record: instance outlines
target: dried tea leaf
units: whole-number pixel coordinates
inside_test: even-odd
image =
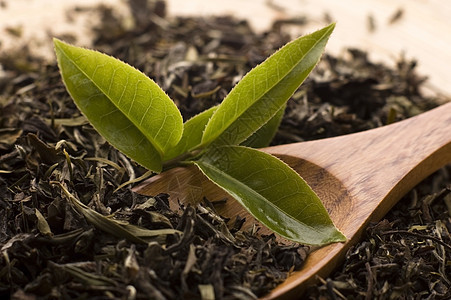
[[[52,123],[56,125],[72,127],[76,127],[84,125],[89,124],[89,122],[86,118],[86,117],[82,115],[82,116],[71,118],[64,118],[50,119],[46,119],[46,120],[48,124],[52,124]]]
[[[11,128],[1,128],[0,131],[0,149],[2,149],[2,144],[4,144],[8,146],[13,145],[16,141],[22,134],[23,130],[19,129]]]
[[[59,159],[58,157],[59,151],[53,147],[52,147],[48,145],[40,139],[34,134],[28,134],[27,137],[31,145],[35,148],[42,160],[44,162],[48,164],[52,164],[58,161]]]
[[[116,163],[110,160],[100,157],[88,157],[84,159],[87,161],[95,161],[103,163],[109,165],[114,168],[118,171],[120,172],[124,172],[124,168],[120,166]]]
[[[115,192],[116,192],[122,188],[130,184],[131,184],[143,181],[143,180],[148,178],[149,177],[153,174],[153,171],[149,170],[142,175],[137,178],[132,179],[125,182],[119,185],[114,191]]]
[[[35,209],[35,213],[37,218],[37,227],[41,234],[49,236],[52,236],[53,234],[51,230],[49,225],[44,217],[38,209]]]
[[[124,266],[130,279],[135,279],[138,274],[140,268],[138,263],[136,249],[135,245],[132,245],[131,249],[129,249],[128,254],[124,261]]]
[[[133,235],[143,239],[165,235],[176,234],[181,234],[182,232],[170,228],[158,229],[148,230],[150,229],[143,228],[130,224],[121,224],[121,226]],[[112,221],[116,221],[111,219],[110,219]]]
[[[199,284],[198,287],[201,297],[202,300],[214,300],[215,298],[214,288],[213,285],[209,284]]]
[[[117,282],[105,276],[93,274],[88,272],[84,271],[75,264],[66,264],[62,265],[54,263],[52,263],[52,266],[63,270],[78,280],[90,286],[115,286]]]
[[[88,222],[92,224],[99,229],[118,237],[127,239],[133,242],[145,244],[147,243],[143,238],[180,233],[182,232],[172,229],[161,229],[151,230],[143,228],[130,224],[118,221],[107,217],[91,209],[81,202],[71,194],[69,192],[60,182],[53,182],[60,186],[66,196],[74,206],[76,210],[86,218]]]

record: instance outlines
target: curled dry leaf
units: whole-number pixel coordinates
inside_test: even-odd
[[[85,217],[89,223],[93,224],[96,228],[109,233],[115,236],[129,240],[136,243],[147,244],[146,238],[157,237],[170,234],[181,234],[180,231],[173,229],[158,229],[152,230],[143,228],[130,224],[118,221],[103,215],[93,210],[82,203],[76,198],[59,182],[55,182],[53,183],[59,185],[62,190],[75,209]]]

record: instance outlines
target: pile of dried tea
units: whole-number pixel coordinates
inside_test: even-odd
[[[5,54],[0,59],[3,70],[0,77],[0,297],[19,299],[89,298],[94,299],[254,299],[265,294],[285,279],[289,272],[300,268],[308,252],[307,246],[279,244],[273,236],[259,236],[257,225],[248,231],[241,231],[242,219],[227,220],[215,214],[214,202],[219,199],[201,199],[199,207],[183,206],[176,210],[169,209],[167,193],[146,198],[131,191],[132,183],[147,172],[110,146],[91,128],[76,108],[63,86],[55,62],[42,62],[23,48],[20,54]],[[137,67],[161,85],[176,102],[186,119],[218,103],[243,75],[290,39],[284,30],[284,22],[279,22],[265,33],[255,34],[246,22],[228,17],[202,18],[167,18],[163,1],[156,1],[145,9],[137,9],[136,4],[144,1],[128,1],[134,13],[135,27],[129,28],[106,6],[97,7],[102,26],[93,29],[95,36],[93,47],[119,58]],[[306,297],[313,299],[376,299],[416,298],[445,299],[451,297],[450,206],[450,168],[436,173],[410,193],[381,222],[370,227],[363,241],[350,250],[344,264],[329,278],[307,291]],[[426,79],[415,73],[415,63],[401,58],[395,68],[373,63],[360,50],[350,50],[346,57],[325,56],[315,71],[290,100],[283,120],[274,142],[278,144],[341,135],[385,125],[414,115],[438,105],[440,99],[431,99],[421,94],[421,86]],[[72,13],[83,13],[83,9],[77,9]]]

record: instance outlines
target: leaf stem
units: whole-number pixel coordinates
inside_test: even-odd
[[[201,151],[202,150],[195,150],[197,149],[190,151],[182,154],[178,156],[163,163],[163,167],[162,172],[164,172],[175,167],[189,164],[192,159],[198,155]]]

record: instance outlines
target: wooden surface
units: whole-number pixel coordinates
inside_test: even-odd
[[[380,220],[398,200],[424,178],[451,161],[451,102],[434,110],[404,121],[365,132],[327,139],[272,147],[263,150],[279,157],[300,173],[316,192],[329,212],[334,223],[348,238],[347,243],[338,243],[323,247],[310,254],[303,268],[289,277],[287,281],[274,290],[266,299],[280,298],[295,299],[304,288],[316,280],[316,275],[327,276],[344,256],[347,249],[358,241],[362,232],[369,222]],[[172,201],[176,202],[176,198],[188,201],[199,195],[206,195],[211,200],[218,200],[228,195],[189,168],[175,170],[168,174],[155,177],[137,189],[138,192],[151,195],[172,190]],[[243,208],[235,201],[228,201],[218,210],[226,216],[232,217],[238,214],[244,215]]]
[[[353,0],[232,0],[225,1],[219,0],[167,0],[169,15],[207,16],[228,14],[248,20],[253,28],[258,31],[266,30],[274,20],[288,18],[307,17],[309,22],[307,27],[290,27],[293,35],[303,34],[319,29],[331,21],[336,21],[337,25],[325,51],[329,53],[338,54],[348,47],[355,47],[369,51],[371,59],[393,65],[398,57],[403,54],[408,58],[418,58],[418,70],[422,74],[430,77],[430,88],[451,96],[451,90],[449,66],[451,62],[451,2],[440,0],[367,0],[363,1]],[[70,14],[70,20],[65,11],[76,5],[84,7],[100,3],[117,8],[116,14],[128,15],[129,13],[123,0],[6,0],[6,8],[0,8],[0,50],[9,48],[13,44],[30,44],[33,50],[50,59],[54,59],[51,37],[68,32],[78,37],[77,45],[89,46],[89,27],[101,21],[94,13]],[[15,38],[4,31],[8,27],[21,27],[23,35],[21,39]],[[371,17],[376,28],[372,32],[368,24]],[[402,10],[402,15],[393,22],[393,15]]]
[[[328,43],[326,51],[335,55],[342,54],[345,48],[354,47],[368,51],[371,59],[394,65],[397,59],[402,55],[410,59],[414,58],[418,60],[418,69],[420,73],[429,77],[430,89],[451,96],[450,73],[448,67],[451,63],[451,2],[440,0],[367,0],[363,1],[355,0],[243,0],[215,1],[193,0],[189,1],[181,0],[168,0],[169,10],[172,14],[181,15],[220,15],[226,13],[248,20],[255,29],[261,31],[269,27],[275,19],[306,17],[309,22],[306,27],[291,26],[291,31],[295,36],[316,30],[332,21],[336,22],[337,26]],[[372,31],[369,24],[370,19],[374,25]]]

